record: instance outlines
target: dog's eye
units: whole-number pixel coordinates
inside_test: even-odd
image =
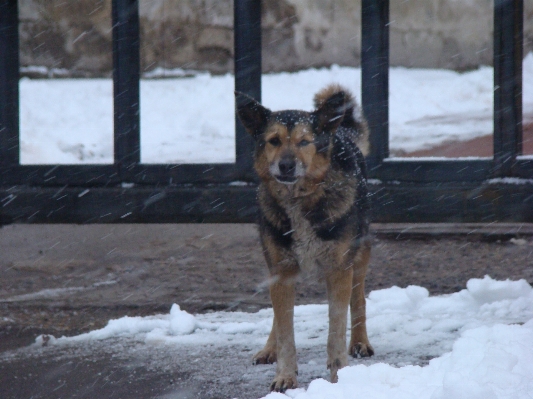
[[[268,139],[268,143],[270,143],[272,145],[276,147],[281,145],[281,141],[278,137],[274,137],[269,140]]]
[[[297,144],[299,147],[303,147],[308,145],[312,143],[311,142],[307,140],[303,139],[305,140],[302,140]]]

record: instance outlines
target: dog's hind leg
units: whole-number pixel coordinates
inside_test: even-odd
[[[351,337],[348,351],[351,356],[356,357],[366,357],[374,355],[374,351],[368,340],[366,324],[365,278],[367,269],[370,258],[370,245],[363,245],[358,251],[355,259],[350,306],[351,320]]]
[[[327,347],[328,357],[327,365],[331,375],[331,382],[337,382],[337,374],[338,370],[348,365],[348,359],[346,351],[347,314],[351,293],[352,277],[353,269],[350,267],[343,269],[330,271],[326,276],[326,281],[328,294],[329,310],[329,330]]]

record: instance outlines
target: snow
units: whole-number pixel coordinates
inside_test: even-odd
[[[367,302],[367,318],[369,338],[377,352],[375,358],[351,361],[353,365],[340,370],[338,384],[332,384],[323,379],[315,379],[308,386],[282,393],[269,393],[264,399],[294,398],[299,399],[343,398],[426,398],[430,399],[453,398],[485,399],[489,398],[530,398],[533,390],[533,289],[525,280],[511,281],[497,281],[487,276],[482,279],[472,279],[467,282],[467,288],[451,295],[429,296],[427,289],[418,286],[396,287],[370,292]],[[54,345],[82,345],[88,341],[126,338],[135,340],[146,346],[163,345],[182,347],[207,345],[230,346],[240,345],[260,349],[265,342],[272,324],[272,309],[265,309],[256,313],[224,312],[190,315],[174,303],[169,314],[140,317],[125,317],[110,321],[104,328],[72,337],[38,336],[34,347]],[[327,334],[327,305],[318,304],[295,307],[295,335],[298,349],[321,347],[325,353]],[[325,360],[319,364],[313,360],[299,367],[325,368]]]
[[[414,366],[394,367],[381,363],[368,366],[360,365],[344,368],[339,373],[339,382],[335,385],[321,379],[312,382],[306,391],[298,390],[289,396],[296,399],[343,398],[380,398],[477,399],[530,398],[533,391],[533,345],[533,320],[523,325],[497,325],[489,327],[480,327],[466,331],[453,345],[452,351],[430,361],[429,365],[424,367]],[[265,399],[288,398],[286,394],[268,394]]]
[[[143,163],[231,163],[235,161],[234,79],[232,75],[217,76],[178,69],[167,71],[157,70],[151,77],[172,77],[164,79],[142,79],[140,84],[141,102],[141,159]],[[112,81],[108,79],[65,79],[33,80],[26,78],[20,80],[21,110],[21,164],[44,164],[113,163],[113,130]],[[482,67],[477,70],[463,73],[446,70],[390,68],[390,147],[392,151],[412,151],[429,147],[451,140],[467,140],[474,137],[492,134],[493,70],[489,67]],[[361,72],[359,68],[332,66],[331,68],[311,69],[293,73],[268,74],[262,76],[263,104],[275,110],[290,108],[312,110],[312,96],[325,85],[335,82],[345,85],[361,99]],[[523,106],[525,121],[533,121],[533,52],[523,60]],[[27,70],[40,70],[38,66]]]
[[[103,79],[79,80],[31,80],[23,77],[20,82],[21,164],[111,163],[113,158],[113,137],[112,133],[113,119],[112,81]]]
[[[491,159],[490,157],[479,157],[475,156],[457,157],[444,157],[436,156],[434,157],[390,157],[383,160],[386,162],[391,162],[395,163],[400,162],[411,163],[415,163],[429,161],[434,161],[432,162],[439,161],[454,162],[459,160],[466,161],[475,161]]]
[[[505,177],[507,178],[497,178],[489,179],[487,182],[490,184],[507,184],[518,185],[529,184],[533,184],[533,179],[515,178],[509,177]]]
[[[190,334],[194,332],[197,326],[195,317],[184,311],[180,309],[179,305],[173,304],[170,311],[169,330],[173,335],[183,335]]]

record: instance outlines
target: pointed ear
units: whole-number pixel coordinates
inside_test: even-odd
[[[241,92],[235,92],[236,100],[236,105],[237,113],[246,130],[252,135],[255,136],[263,132],[268,122],[271,112],[270,110],[264,107],[257,101]]]
[[[315,119],[315,126],[318,133],[334,133],[343,120],[347,107],[347,97],[345,91],[339,91],[330,96],[318,109],[313,112]]]

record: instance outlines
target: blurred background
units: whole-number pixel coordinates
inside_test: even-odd
[[[465,71],[492,64],[493,0],[403,0],[390,3],[390,28],[391,66],[452,69],[458,71]],[[41,75],[110,77],[112,68],[111,49],[111,0],[20,0],[21,66],[25,75]],[[269,0],[262,3],[263,55],[263,72],[293,71],[336,64],[346,66],[360,66],[361,32],[360,0]],[[141,49],[142,69],[145,73],[161,68],[171,69],[178,68],[209,71],[213,73],[231,72],[233,68],[233,2],[229,0],[140,0]],[[533,3],[526,0],[524,18],[524,55],[533,50]],[[32,66],[42,66],[40,70],[27,70]]]

